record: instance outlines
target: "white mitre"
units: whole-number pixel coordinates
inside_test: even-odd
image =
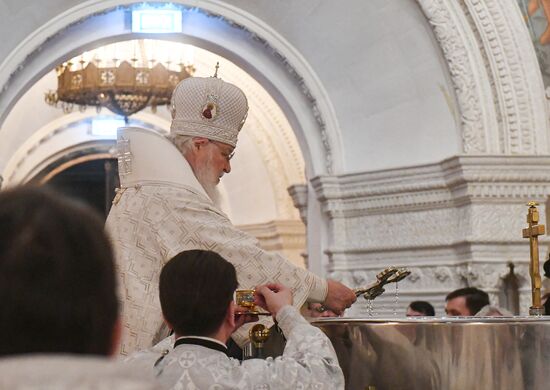
[[[246,119],[248,111],[248,103],[245,95],[239,88],[216,77],[199,78],[195,77],[182,80],[175,88],[172,95],[171,106],[172,119],[171,130],[171,135],[184,135],[196,137],[204,137],[208,139],[221,142],[236,147],[237,137]]]

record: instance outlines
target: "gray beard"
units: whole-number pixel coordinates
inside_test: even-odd
[[[197,179],[205,191],[216,207],[221,208],[221,194],[217,186],[218,183],[211,180],[209,174],[210,170],[210,166],[208,163],[207,165],[199,168],[194,172]]]
[[[208,185],[201,183],[205,191],[214,204],[217,208],[221,208],[221,194],[217,186],[217,184],[212,185]]]
[[[207,159],[206,164],[202,165],[196,165],[194,166],[190,164],[192,170],[195,176],[215,206],[221,209],[222,196],[217,186],[219,182],[218,177],[214,177],[211,173],[213,173],[211,159],[212,161],[212,154],[210,154]],[[185,158],[189,161],[185,155],[183,154]]]

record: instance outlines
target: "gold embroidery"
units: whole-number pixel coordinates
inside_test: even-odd
[[[112,202],[113,205],[117,205],[120,200],[122,196],[122,195],[126,189],[127,188],[119,188],[115,189],[115,191],[116,194]]]

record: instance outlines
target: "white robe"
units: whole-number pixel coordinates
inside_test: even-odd
[[[140,128],[124,128],[119,131],[119,172],[121,180],[121,188],[115,198],[107,220],[107,229],[111,236],[115,249],[123,318],[123,334],[121,351],[123,355],[148,347],[166,335],[161,331],[162,319],[158,294],[158,278],[163,265],[172,257],[184,250],[199,249],[215,251],[235,266],[240,288],[253,288],[258,285],[273,282],[281,283],[292,288],[295,306],[300,307],[307,301],[322,302],[327,294],[326,281],[313,273],[294,265],[279,254],[264,251],[259,245],[258,240],[235,228],[226,215],[214,205],[197,180],[187,162],[174,145],[161,135],[153,131]],[[234,336],[235,341],[242,346],[247,340],[248,326],[243,326]],[[270,317],[261,321],[267,326],[272,326]]]
[[[133,370],[127,366],[106,358],[77,355],[46,354],[38,355],[22,355],[5,357],[0,359],[0,389],[21,390],[71,390],[75,389],[86,390],[146,390],[159,389],[159,385],[147,374]]]
[[[162,347],[157,346],[149,350],[136,353],[127,359],[126,363],[135,370],[156,376],[163,389],[280,389],[324,389],[331,390],[344,389],[344,377],[331,342],[321,330],[311,325],[292,306],[286,306],[278,312],[277,320],[279,326],[288,340],[283,355],[274,359],[252,359],[241,362],[226,356],[224,352],[197,345],[183,344],[171,349],[167,355],[155,365],[162,355],[159,351]],[[166,341],[161,343],[166,347]]]

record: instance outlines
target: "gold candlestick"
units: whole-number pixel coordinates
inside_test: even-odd
[[[249,331],[249,337],[255,349],[253,353],[255,358],[265,358],[264,353],[264,344],[267,340],[271,334],[270,329],[262,324],[255,324]]]

